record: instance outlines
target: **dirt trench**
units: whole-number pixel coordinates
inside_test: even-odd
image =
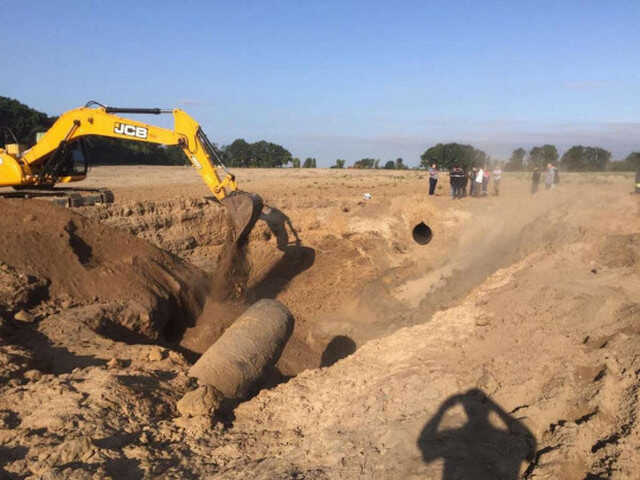
[[[557,196],[534,203],[526,198],[504,205],[489,199],[476,200],[470,211],[455,208],[437,209],[422,204],[411,207],[399,202],[356,202],[313,209],[292,209],[290,213],[268,205],[245,245],[236,250],[224,210],[215,201],[179,199],[156,202],[138,202],[86,209],[84,214],[136,235],[204,270],[212,280],[209,298],[199,318],[191,325],[174,325],[165,332],[169,340],[178,344],[195,358],[214,342],[248,305],[261,298],[278,298],[291,309],[296,319],[296,328],[278,366],[283,375],[295,375],[305,369],[330,365],[350,354],[367,341],[391,334],[400,328],[426,322],[436,311],[453,306],[497,270],[514,263],[533,251],[574,240],[580,236],[580,229],[565,222],[572,198]],[[423,246],[412,239],[412,228],[425,220],[433,232],[432,241]]]
[[[532,461],[522,466],[522,478],[636,478],[637,396],[638,275],[638,203],[614,189],[584,190],[569,188],[531,198],[522,184],[506,198],[451,200],[442,196],[426,201],[419,195],[374,195],[373,199],[325,196],[323,202],[286,200],[283,194],[266,196],[268,208],[244,247],[235,252],[223,210],[214,202],[186,198],[117,204],[79,212],[44,208],[3,217],[7,250],[0,271],[0,385],[0,477],[43,476],[55,471],[59,478],[249,478],[441,478],[439,464],[428,461],[422,431],[446,399],[479,390],[525,424],[538,443]],[[179,414],[176,401],[195,387],[187,374],[191,358],[215,339],[248,303],[263,297],[278,298],[294,312],[297,328],[269,384],[227,417],[198,421]],[[432,227],[433,239],[424,247],[413,242],[410,228],[421,220]],[[142,294],[154,298],[183,298],[185,303],[150,302],[125,316],[123,308]],[[193,280],[202,278],[209,292],[207,304],[189,296]],[[449,425],[464,426],[464,413],[454,413]],[[190,318],[178,315],[192,307]]]

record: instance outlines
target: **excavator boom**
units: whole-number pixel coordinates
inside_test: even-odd
[[[16,188],[35,187],[52,187],[56,184],[83,180],[86,176],[86,167],[83,172],[73,168],[74,159],[82,144],[81,139],[88,136],[99,136],[150,143],[179,146],[216,198],[227,207],[233,221],[238,239],[244,238],[257,219],[262,207],[262,201],[259,196],[239,191],[235,177],[225,167],[216,151],[215,147],[208,139],[199,124],[181,109],[164,110],[157,108],[125,108],[104,106],[90,101],[85,107],[71,110],[61,115],[54,124],[34,146],[27,150],[18,145],[9,145],[0,150],[0,187],[7,186]],[[174,120],[174,130],[167,129],[117,115],[122,114],[161,114],[172,113]]]

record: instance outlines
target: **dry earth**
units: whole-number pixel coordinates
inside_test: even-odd
[[[192,168],[99,167],[82,186],[107,186],[117,194],[114,205],[65,210],[39,200],[0,199],[2,240],[0,250],[0,478],[271,478],[570,479],[635,479],[640,468],[638,414],[640,356],[640,196],[631,195],[631,176],[563,174],[560,188],[530,196],[524,175],[506,175],[500,197],[450,200],[446,184],[428,199],[424,172],[336,170],[237,170],[243,189],[261,194],[268,206],[244,246],[236,250],[226,212],[211,199]],[[251,302],[264,297],[280,299],[293,312],[297,325],[280,361],[244,403],[224,405],[214,417],[197,415],[200,399],[188,408],[178,400],[198,386],[187,374],[190,365]],[[429,224],[435,236],[423,247],[411,241],[411,228],[421,220]]]

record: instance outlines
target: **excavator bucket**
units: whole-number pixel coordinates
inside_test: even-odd
[[[244,241],[258,219],[261,213],[263,205],[263,199],[258,195],[240,191],[236,191],[224,198],[221,203],[225,206],[232,220],[236,234],[236,242],[241,243]]]

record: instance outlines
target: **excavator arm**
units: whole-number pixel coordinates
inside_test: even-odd
[[[56,176],[55,165],[47,165],[57,151],[79,138],[93,135],[158,144],[179,146],[201,176],[216,198],[221,201],[230,193],[237,190],[237,184],[233,175],[229,173],[221,162],[217,158],[217,169],[213,162],[216,157],[216,152],[197,122],[185,112],[179,109],[168,110],[152,109],[100,107],[96,108],[83,107],[63,113],[37,144],[21,156],[24,174],[19,182],[6,176],[0,178],[0,184],[19,185],[30,185],[64,183],[83,179],[76,176]],[[146,114],[173,113],[175,129],[171,130],[147,124],[136,120],[120,117],[115,113]]]
[[[90,101],[87,106],[69,111],[61,115],[54,124],[32,148],[23,152],[17,147],[14,152],[0,149],[0,186],[23,187],[51,187],[56,184],[78,181],[86,178],[86,172],[73,172],[69,169],[70,149],[86,136],[99,136],[172,146],[179,146],[216,198],[229,209],[238,236],[244,236],[253,225],[262,207],[262,200],[256,195],[237,195],[238,188],[235,176],[228,171],[217,154],[214,146],[208,139],[199,124],[181,109],[164,110],[158,109],[107,107]],[[174,120],[174,130],[166,129],[135,120],[118,116],[117,114],[159,114],[172,113]],[[91,104],[99,106],[91,109]]]

